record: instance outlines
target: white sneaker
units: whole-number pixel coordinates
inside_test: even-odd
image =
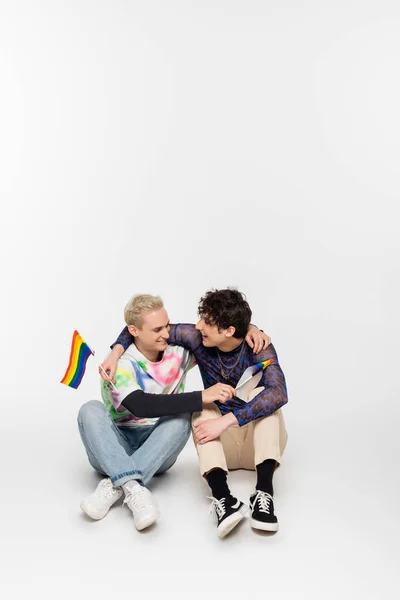
[[[122,491],[120,488],[116,489],[109,478],[101,480],[96,489],[95,492],[86,497],[80,505],[81,509],[90,517],[95,520],[99,520],[105,517],[111,507],[122,495]]]
[[[130,481],[123,485],[123,487],[126,496],[124,501],[133,513],[134,523],[137,530],[141,530],[153,524],[160,515],[160,513],[156,502],[149,490],[135,481]]]

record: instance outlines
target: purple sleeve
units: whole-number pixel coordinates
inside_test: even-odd
[[[259,383],[258,387],[265,387],[262,391],[249,402],[242,407],[235,410],[233,412],[237,419],[240,427],[254,420],[262,417],[266,417],[272,414],[288,402],[287,392],[285,378],[282,370],[278,362],[278,358],[272,343],[268,348],[255,356],[255,362],[257,363],[271,359],[275,361],[264,369],[262,377]]]
[[[196,330],[194,324],[177,324],[175,325],[171,325],[170,335],[168,341],[169,344],[178,345],[183,347],[193,352],[202,344],[202,340],[200,332]],[[129,332],[126,326],[121,332],[115,342],[111,345],[111,349],[117,344],[122,345],[125,350],[133,343],[134,339]]]
[[[128,330],[128,329],[127,325],[121,332],[118,337],[116,341],[110,346],[112,350],[116,344],[119,344],[123,346],[125,351],[132,343],[133,343],[134,339],[131,335]]]
[[[202,345],[202,338],[200,332],[196,330],[195,325],[191,324],[177,324],[175,325],[171,325],[170,335],[168,341],[169,344],[181,346],[193,352],[194,353],[198,347]]]

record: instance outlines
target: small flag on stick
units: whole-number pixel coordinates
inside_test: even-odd
[[[70,355],[69,364],[61,383],[73,388],[77,389],[81,382],[86,368],[87,361],[90,355],[94,355],[94,353],[83,339],[76,329],[73,335]]]

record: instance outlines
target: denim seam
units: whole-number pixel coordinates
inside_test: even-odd
[[[130,471],[121,473],[116,476],[110,478],[113,483],[118,480],[128,476],[134,475],[138,475],[143,476],[143,472],[140,470],[134,470]]]

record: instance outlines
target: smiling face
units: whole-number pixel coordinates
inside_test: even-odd
[[[207,347],[214,347],[223,348],[232,337],[235,331],[235,328],[231,326],[227,329],[218,328],[218,326],[212,323],[206,314],[203,314],[196,325],[196,329],[201,332],[203,345]]]
[[[150,354],[164,352],[167,347],[167,340],[169,336],[170,327],[168,314],[164,307],[152,311],[143,313],[142,316],[142,323],[140,328],[133,325],[128,325],[128,330],[135,338],[135,343],[138,348],[143,354],[150,353]]]

